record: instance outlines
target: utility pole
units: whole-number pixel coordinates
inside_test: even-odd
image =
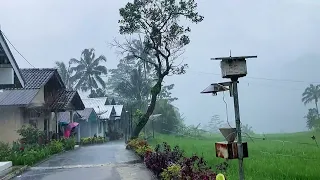
[[[240,115],[239,104],[238,89],[237,85],[238,83],[238,79],[247,75],[246,59],[251,58],[255,58],[258,56],[246,56],[232,57],[230,52],[230,56],[228,57],[211,58],[211,60],[220,60],[221,71],[222,73],[222,78],[226,78],[231,79],[231,82],[227,82],[217,83],[212,84],[200,93],[211,93],[216,96],[217,92],[230,90],[230,96],[233,96],[234,104],[235,118],[236,128],[219,128],[220,131],[227,141],[228,142],[219,142],[215,143],[216,151],[216,156],[226,159],[239,159],[239,179],[244,180],[245,178],[244,172],[243,161],[244,157],[248,157],[248,149],[247,142],[242,142],[241,127]],[[237,142],[234,142],[236,135],[237,137]],[[226,154],[220,152],[228,152]],[[233,146],[236,145],[236,148]]]
[[[233,78],[232,81],[232,92],[234,103],[235,118],[237,134],[237,142],[238,150],[239,168],[239,178],[240,180],[244,180],[244,176],[243,157],[243,147],[242,143],[241,126],[240,115],[239,106],[238,89],[237,85],[238,81],[238,78]]]

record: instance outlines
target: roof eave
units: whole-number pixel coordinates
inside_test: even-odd
[[[5,39],[4,34],[3,36],[1,29],[0,32],[0,44],[2,45],[3,49],[9,60],[12,67],[13,67],[14,71],[17,76],[22,87],[23,89],[25,86],[25,81],[20,70],[18,65],[15,60],[13,55]]]

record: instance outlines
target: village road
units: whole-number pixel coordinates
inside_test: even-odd
[[[31,168],[21,175],[13,179],[16,180],[153,180],[152,175],[138,159],[131,151],[126,150],[124,142],[119,141],[117,142],[111,142],[101,145],[82,147],[72,151],[55,156],[37,166]]]

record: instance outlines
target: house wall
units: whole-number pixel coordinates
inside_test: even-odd
[[[23,112],[21,108],[17,107],[1,107],[0,110],[0,140],[1,142],[12,143],[13,141],[17,141],[20,137],[16,131],[22,127],[23,121]]]
[[[90,131],[91,131],[90,127],[90,123],[86,121],[82,120],[77,121],[79,122],[80,126],[80,137],[82,138],[91,137]]]
[[[90,123],[91,133],[91,137],[93,137],[95,133],[98,137],[98,121],[91,121]]]
[[[42,87],[38,92],[37,94],[31,102],[31,105],[34,106],[41,106],[45,103],[44,94],[44,87]]]

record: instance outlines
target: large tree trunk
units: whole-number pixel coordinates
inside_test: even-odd
[[[151,116],[155,108],[157,97],[161,90],[162,80],[163,82],[163,77],[160,77],[157,82],[153,87],[151,91],[151,100],[150,107],[149,105],[147,111],[139,120],[139,121],[131,135],[131,139],[137,138],[139,134],[148,121],[150,116]]]

